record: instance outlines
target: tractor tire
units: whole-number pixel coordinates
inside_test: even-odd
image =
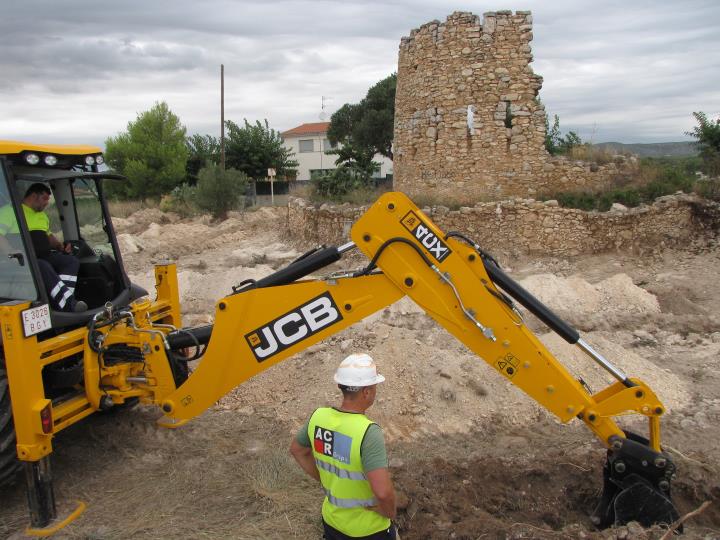
[[[16,448],[16,439],[14,427],[7,374],[1,359],[0,360],[0,487],[11,485],[17,480],[19,472],[21,468],[21,464],[17,457]]]

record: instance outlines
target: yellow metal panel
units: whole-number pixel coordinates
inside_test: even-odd
[[[42,366],[39,347],[36,336],[24,337],[21,312],[31,306],[28,302],[0,306],[0,323],[2,327],[3,344],[17,441],[18,457],[25,461],[36,461],[52,452],[52,434],[44,434],[38,428],[40,421],[39,415],[40,405],[46,402],[41,374]]]
[[[0,155],[5,155],[18,154],[24,151],[31,151],[55,154],[60,155],[82,155],[102,153],[102,149],[96,146],[84,145],[69,145],[35,144],[26,142],[6,140],[0,140]]]

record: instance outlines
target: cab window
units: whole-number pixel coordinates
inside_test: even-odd
[[[73,182],[73,188],[80,236],[84,241],[96,254],[114,256],[112,245],[107,234],[100,200],[96,184],[94,180],[78,178]]]
[[[0,301],[15,300],[36,300],[38,296],[34,281],[31,272],[26,251],[22,241],[18,219],[10,197],[7,179],[0,160]]]

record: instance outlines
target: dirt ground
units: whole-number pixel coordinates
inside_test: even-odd
[[[293,463],[286,450],[295,431],[316,407],[337,402],[339,393],[331,381],[334,369],[345,353],[369,351],[387,378],[369,415],[383,427],[400,505],[398,522],[403,539],[559,539],[660,538],[665,532],[659,528],[644,530],[638,524],[602,531],[595,530],[588,517],[599,495],[604,449],[578,420],[563,425],[460,344],[406,299],[269,370],[230,393],[204,415],[179,430],[157,428],[158,410],[140,407],[94,417],[61,433],[54,441],[53,468],[59,513],[71,511],[77,499],[89,503],[85,514],[56,537],[77,539],[166,538],[309,539],[320,538],[319,510],[323,493]],[[717,243],[697,242],[681,250],[665,251],[641,258],[625,253],[563,259],[543,258],[510,259],[503,253],[496,254],[508,272],[583,333],[584,339],[627,373],[650,384],[669,410],[663,421],[663,442],[679,467],[673,495],[681,516],[712,500],[706,511],[687,521],[685,539],[720,539],[720,318],[717,270],[720,260]],[[186,326],[211,322],[215,302],[243,279],[262,277],[292,260],[307,248],[284,237],[284,209],[261,208],[214,224],[207,218],[184,220],[149,209],[117,222],[126,266],[134,281],[152,290],[152,264],[166,260],[177,261]],[[574,375],[581,376],[595,392],[611,383],[610,376],[527,314],[528,324]],[[0,494],[0,537],[21,538],[27,519],[22,485]],[[629,417],[620,424],[642,430],[645,425]]]

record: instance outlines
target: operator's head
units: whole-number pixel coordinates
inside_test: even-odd
[[[26,190],[23,203],[37,212],[44,210],[49,203],[51,192],[50,188],[46,185],[42,183],[34,183]]]
[[[376,385],[384,381],[384,376],[378,374],[375,362],[368,354],[362,353],[354,353],[345,358],[335,372],[334,379],[343,394],[344,399],[354,401],[362,398],[368,402],[368,406],[372,404],[374,400],[376,391]]]

